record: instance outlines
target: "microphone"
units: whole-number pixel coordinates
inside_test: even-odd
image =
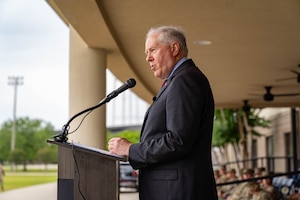
[[[113,98],[117,96],[124,91],[135,86],[136,85],[136,81],[132,78],[130,79],[129,79],[121,86],[120,87],[109,94],[96,105],[86,109],[76,114],[71,118],[69,120],[63,127],[63,128],[62,132],[54,136],[53,137],[55,141],[66,143],[68,139],[67,137],[70,123],[77,117],[87,112],[90,112],[95,109],[107,103]]]
[[[109,94],[108,94],[106,98],[107,98],[111,99],[117,96],[121,93],[130,88],[134,87],[136,84],[136,83],[135,79],[131,78],[132,79],[129,79],[121,86],[120,87]]]

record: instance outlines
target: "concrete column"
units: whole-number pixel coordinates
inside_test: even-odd
[[[106,52],[101,49],[89,48],[74,29],[70,26],[70,49],[69,84],[69,118],[80,112],[99,103],[106,95]],[[68,137],[68,142],[78,143],[97,148],[105,149],[106,143],[106,106],[104,105],[94,110],[84,119],[85,114],[82,114],[71,122]],[[76,132],[72,133],[78,126],[80,126]],[[80,124],[81,120],[83,120],[81,126]]]

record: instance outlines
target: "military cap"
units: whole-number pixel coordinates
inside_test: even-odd
[[[254,170],[250,168],[245,168],[247,169],[243,169],[242,173],[245,174],[252,174],[253,175],[254,174]]]

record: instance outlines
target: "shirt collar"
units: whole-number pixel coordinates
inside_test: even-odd
[[[184,57],[180,59],[175,65],[171,72],[168,76],[167,79],[172,76],[172,75],[177,68],[184,62],[187,60],[187,57]]]

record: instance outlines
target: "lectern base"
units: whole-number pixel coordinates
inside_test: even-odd
[[[74,200],[74,179],[63,179],[59,178],[58,181],[58,194],[57,199],[60,200]]]

